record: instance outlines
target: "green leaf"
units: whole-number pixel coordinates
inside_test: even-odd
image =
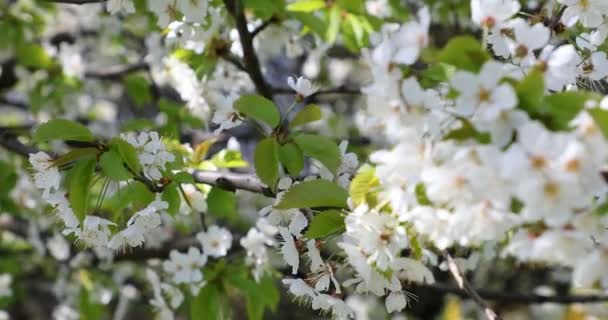
[[[320,213],[314,216],[304,236],[309,239],[314,239],[323,238],[335,234],[343,233],[345,230],[344,215],[340,211],[336,210],[327,210]]]
[[[331,140],[323,136],[308,134],[300,134],[293,139],[300,148],[305,156],[311,157],[318,160],[331,171],[335,173],[341,163],[341,154],[338,146]]]
[[[227,218],[232,219],[237,216],[237,200],[234,193],[229,191],[224,190],[216,187],[213,187],[207,196],[207,203],[208,211],[210,214],[220,218]]]
[[[284,168],[288,171],[291,176],[296,177],[300,174],[304,167],[304,157],[302,152],[296,144],[292,143],[288,143],[283,145],[279,146],[279,159]]]
[[[131,74],[124,79],[124,83],[126,91],[136,105],[136,106],[141,107],[145,104],[152,102],[153,100],[151,93],[151,88],[150,84],[146,78],[140,75],[135,74]]]
[[[375,168],[371,166],[366,164],[360,168],[355,176],[351,182],[349,190],[349,195],[353,202],[355,206],[357,206],[363,203],[368,203],[371,205],[375,204],[370,202],[375,202],[374,189],[380,186],[379,180],[375,174]]]
[[[478,131],[473,125],[470,121],[464,118],[458,118],[461,122],[461,127],[453,130],[449,132],[444,136],[444,140],[449,140],[464,141],[469,139],[473,139],[482,144],[488,144],[491,140],[491,136],[487,133]]]
[[[276,14],[281,13],[285,10],[285,0],[275,0],[271,1],[265,0],[245,0],[244,2],[247,9],[252,10],[258,18],[265,20],[269,19]]]
[[[267,308],[272,312],[276,311],[280,298],[280,292],[274,278],[270,275],[266,274],[257,281],[253,280],[250,275],[248,269],[238,266],[226,272],[225,283],[240,290],[246,298],[247,302],[246,306],[249,320],[263,320],[264,312]]]
[[[240,151],[224,149],[216,154],[212,157],[211,161],[215,166],[223,168],[238,168],[247,167],[249,164],[244,160]]]
[[[175,174],[172,179],[176,182],[182,184],[193,184],[195,183],[194,179],[190,173],[186,172],[179,172]]]
[[[340,29],[341,21],[340,8],[338,5],[334,4],[331,8],[329,12],[328,21],[328,27],[326,33],[325,39],[328,44],[332,44],[335,42]]]
[[[60,167],[72,162],[85,158],[90,157],[97,156],[100,151],[99,149],[91,147],[87,147],[85,148],[79,148],[72,150],[65,154],[59,157],[53,161],[53,165]]]
[[[291,11],[300,12],[311,12],[325,7],[326,5],[325,1],[323,0],[299,0],[292,3],[287,6],[287,10]]]
[[[146,185],[138,181],[131,181],[125,186],[121,188],[109,198],[104,201],[104,207],[110,210],[118,213],[120,217],[124,216],[121,211],[131,205],[135,210],[146,206],[155,199],[156,195],[148,189]],[[117,220],[113,219],[113,221],[118,222]]]
[[[91,142],[96,140],[90,130],[80,123],[65,119],[54,119],[40,125],[33,134],[34,141],[39,142],[44,142],[52,140],[63,140],[78,141]]]
[[[322,114],[321,109],[318,105],[314,104],[309,104],[297,113],[289,125],[292,129],[293,128],[312,122],[322,119]]]
[[[130,179],[133,175],[126,169],[121,156],[118,151],[111,149],[101,155],[99,163],[102,171],[104,175],[113,180],[118,181],[122,181]]]
[[[174,216],[174,215],[178,213],[180,207],[181,201],[180,194],[178,188],[178,184],[172,183],[164,187],[162,195],[162,200],[167,202],[169,206],[167,212]]]
[[[415,192],[416,198],[418,203],[423,206],[427,206],[432,205],[432,203],[428,197],[426,191],[426,187],[424,183],[418,183],[415,188]]]
[[[300,21],[305,27],[303,31],[309,30],[313,32],[320,37],[325,37],[326,30],[328,25],[325,21],[311,13],[297,12],[290,12],[289,15]]]
[[[337,184],[323,179],[304,181],[289,188],[275,208],[283,210],[285,209],[298,208],[329,207],[346,208],[347,204],[348,192]]]
[[[220,286],[214,282],[210,282],[201,288],[197,296],[193,300],[191,304],[191,319],[201,319],[218,320],[231,319],[230,312],[230,305],[228,299]]]
[[[543,121],[548,128],[554,130],[566,130],[570,129],[570,123],[583,108],[588,101],[598,99],[597,95],[592,93],[580,91],[565,91],[546,96],[545,99],[546,105],[540,112],[540,120]]]
[[[438,61],[452,65],[460,69],[474,72],[478,72],[486,61],[490,59],[489,54],[484,50],[482,50],[481,45],[478,40],[470,36],[460,36],[458,37],[453,37],[443,49],[438,53]]]
[[[96,161],[95,157],[87,160],[82,160],[76,163],[74,167],[69,171],[68,176],[69,185],[68,187],[70,204],[76,216],[82,221],[83,221],[86,215],[91,187],[91,182],[95,167]]]
[[[257,121],[265,123],[274,129],[280,122],[280,114],[275,104],[270,100],[262,96],[254,94],[244,95],[234,102],[234,109],[247,116]]]
[[[116,137],[111,139],[109,143],[110,147],[116,150],[120,155],[123,161],[127,166],[131,170],[136,173],[141,173],[141,165],[139,161],[137,151],[134,146],[133,146],[126,141],[120,138]]]
[[[15,171],[14,167],[7,162],[0,159],[0,181],[3,181],[0,184],[0,199],[4,198],[9,195],[9,194],[16,184],[18,176],[16,171]]]
[[[43,47],[37,44],[30,43],[17,47],[16,54],[17,59],[18,63],[26,67],[33,68],[48,69],[53,66],[53,59],[48,55]]]
[[[420,82],[421,86],[426,89],[436,86],[440,83],[449,81],[456,70],[454,66],[444,63],[437,63],[429,66],[426,70],[422,71]]]
[[[608,138],[608,110],[603,109],[599,108],[595,108],[591,109],[586,110],[591,116],[594,120],[596,124],[601,130],[605,138]]]
[[[530,73],[520,82],[515,87],[519,102],[519,107],[529,113],[539,110],[542,106],[545,93],[544,76],[539,72],[534,71]]]
[[[278,144],[273,138],[266,138],[258,143],[255,150],[254,157],[254,161],[256,173],[262,182],[271,188],[274,188],[274,186],[279,177],[279,167]]]

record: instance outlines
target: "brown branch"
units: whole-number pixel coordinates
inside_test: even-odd
[[[444,252],[443,254],[446,260],[449,270],[457,284],[459,288],[465,292],[480,308],[484,313],[488,320],[499,320],[501,319],[496,312],[492,310],[492,309],[470,284],[460,270],[452,257],[448,252]]]
[[[85,72],[85,77],[98,79],[105,80],[115,80],[119,79],[128,74],[133,72],[142,71],[148,70],[149,66],[145,62],[141,62],[130,65],[121,65],[113,66],[106,68],[102,70],[91,70]]]
[[[212,185],[229,191],[242,190],[258,193],[271,197],[275,194],[266,186],[253,174],[246,174],[226,172],[211,171],[197,170],[192,173],[193,177],[196,182]]]
[[[5,128],[0,128],[0,145],[9,151],[27,157],[31,153],[35,153],[39,151],[37,148],[30,146],[25,145],[18,140],[16,135],[7,129]]]
[[[345,86],[339,86],[339,87],[321,90],[319,90],[310,96],[309,95],[308,99],[324,95],[338,94],[349,95],[360,95],[362,90],[354,88],[349,88]],[[273,95],[274,94],[280,95],[285,94],[295,94],[294,90],[290,88],[272,88]]]
[[[14,107],[19,109],[26,110],[28,109],[28,106],[24,101],[12,99],[5,97],[0,96],[0,105],[6,105]]]
[[[265,21],[260,25],[254,29],[251,33],[251,37],[253,38],[255,37],[261,32],[274,23],[278,22],[280,20],[276,19],[278,18],[272,17],[271,18]]]
[[[101,3],[107,1],[105,0],[45,0],[43,1],[49,2],[67,4],[76,4],[80,5],[84,4]]]
[[[234,17],[242,48],[244,59],[244,67],[259,93],[267,98],[272,99],[272,93],[261,72],[261,67],[253,46],[253,40],[252,33],[249,32],[248,25],[245,15],[242,0],[223,0],[228,11]]]
[[[584,303],[595,303],[608,301],[608,295],[596,294],[598,295],[553,295],[555,296],[533,294],[517,293],[506,293],[502,291],[495,291],[479,288],[474,290],[484,299],[503,303],[524,304],[528,305],[533,304],[552,303],[561,304]],[[447,294],[448,293],[457,295],[462,298],[470,298],[469,293],[460,288],[438,283],[433,284],[417,285],[413,287],[432,291],[443,294]]]
[[[226,53],[221,53],[219,56],[223,59],[235,66],[238,69],[244,72],[248,72],[248,71],[243,64],[243,63],[240,59],[240,58],[234,55],[229,52],[224,52]]]

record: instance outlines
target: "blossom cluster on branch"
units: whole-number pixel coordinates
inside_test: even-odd
[[[0,320],[16,318],[93,319],[155,317],[162,319],[228,319],[236,316],[243,298],[248,319],[262,319],[277,311],[282,291],[312,312],[338,319],[417,316],[409,306],[421,303],[413,290],[428,288],[469,296],[474,308],[438,297],[445,320],[465,311],[479,318],[497,319],[509,306],[484,301],[484,296],[499,297],[474,288],[478,286],[584,293],[588,296],[533,296],[536,301],[592,302],[558,311],[600,318],[607,316],[608,269],[608,115],[607,76],[608,5],[602,0],[553,0],[544,2],[508,0],[438,1],[336,0],[221,0],[61,0],[38,6],[27,0],[0,2],[0,29],[9,30],[0,42],[0,214]],[[543,276],[515,285],[488,269],[509,269],[523,278],[528,266],[547,268]],[[531,318],[551,317],[547,310],[530,308]],[[52,292],[53,302],[28,299]],[[442,289],[450,277],[458,287]]]

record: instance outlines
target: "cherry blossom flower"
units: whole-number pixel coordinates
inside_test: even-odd
[[[603,0],[558,0],[558,2],[564,4],[566,7],[562,15],[561,21],[567,26],[574,26],[579,20],[584,27],[592,28],[597,27],[603,22],[603,16],[608,10],[608,6]]]
[[[163,266],[164,271],[172,275],[172,281],[176,284],[197,284],[203,282],[203,275],[201,268],[205,266],[207,262],[207,257],[200,252],[200,250],[195,247],[190,247],[186,253],[181,253],[175,249],[170,252],[170,260],[164,261]]]
[[[513,0],[472,0],[471,5],[472,19],[474,23],[491,28],[500,24],[515,15],[521,8],[519,1]]]
[[[293,89],[300,97],[304,98],[314,94],[318,89],[313,85],[311,81],[303,77],[299,77],[296,79],[292,77],[288,77],[287,82],[289,87]]]
[[[458,115],[465,116],[474,116],[484,120],[493,120],[497,118],[502,111],[514,108],[517,103],[517,97],[512,87],[508,84],[499,82],[503,76],[502,67],[499,63],[491,61],[485,64],[478,75],[463,71],[456,72],[452,78],[451,84],[460,94],[456,101],[455,111]]]
[[[225,256],[232,245],[232,235],[227,229],[223,228],[214,225],[209,227],[207,231],[198,233],[196,237],[201,244],[203,248],[203,253],[207,255],[212,257],[219,258]]]

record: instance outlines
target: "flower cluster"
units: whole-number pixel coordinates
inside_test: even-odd
[[[573,268],[573,285],[589,287],[598,282],[606,284],[606,277],[599,271],[608,261],[605,254],[607,218],[594,213],[605,197],[607,185],[600,172],[608,160],[608,143],[590,113],[592,108],[607,109],[608,101],[589,98],[583,109],[564,125],[568,130],[558,131],[519,107],[522,102],[512,82],[506,79],[521,80],[531,73],[543,75],[546,91],[577,90],[577,85],[605,79],[608,74],[608,62],[605,53],[596,50],[605,40],[605,6],[598,1],[558,1],[567,6],[561,19],[568,27],[580,21],[582,26],[596,29],[579,37],[576,44],[549,45],[553,32],[544,24],[513,17],[520,9],[519,1],[472,0],[473,21],[488,31],[487,40],[494,54],[505,62],[490,60],[477,72],[458,70],[452,74],[450,80],[423,90],[415,77],[404,78],[390,63],[413,64],[412,60],[394,58],[387,48],[402,46],[408,42],[397,42],[393,34],[384,32],[380,42],[366,57],[375,80],[365,89],[370,108],[362,113],[359,124],[364,131],[393,145],[392,149],[376,151],[370,157],[382,186],[379,203],[389,203],[390,209],[358,207],[346,218],[347,232],[341,246],[359,275],[363,289],[382,295],[388,290],[401,290],[399,281],[382,276],[382,271],[391,270],[393,276],[404,270],[418,270],[419,280],[433,281],[423,264],[400,267],[399,252],[408,247],[408,239],[413,236],[439,249],[455,246],[480,247],[487,243],[507,243],[498,247],[500,256],[515,256],[519,261],[550,263]],[[464,139],[454,137],[453,133],[469,125],[476,133]],[[411,51],[417,53],[418,47],[412,45]]]
[[[42,198],[54,208],[55,215],[64,227],[63,235],[73,234],[79,242],[88,247],[92,247],[100,255],[107,256],[109,252],[115,251],[129,247],[135,247],[143,245],[147,236],[161,226],[161,215],[168,207],[168,203],[160,200],[153,201],[144,208],[134,213],[127,222],[125,228],[113,234],[111,229],[117,226],[114,222],[96,215],[86,214],[82,220],[77,217],[70,203],[69,196],[61,187],[62,176],[53,158],[41,151],[30,155],[29,160],[34,170],[34,185],[43,191]],[[174,155],[166,151],[165,147],[157,132],[143,132],[138,135],[130,133],[121,136],[137,149],[137,156],[146,177],[157,180],[161,179],[166,163],[174,160]],[[92,186],[81,186],[86,189]]]
[[[156,310],[160,318],[165,319],[173,319],[173,313],[180,306],[184,300],[184,295],[179,287],[181,285],[188,285],[192,295],[197,295],[199,291],[206,284],[202,268],[208,264],[208,257],[212,257],[218,259],[225,256],[232,245],[232,235],[227,229],[212,225],[209,229],[198,233],[196,237],[200,243],[202,250],[194,246],[190,246],[185,254],[174,249],[170,252],[169,259],[162,263],[162,268],[167,279],[163,282],[156,272],[151,269],[147,269],[146,273],[148,280],[152,286],[154,295],[150,303]]]

